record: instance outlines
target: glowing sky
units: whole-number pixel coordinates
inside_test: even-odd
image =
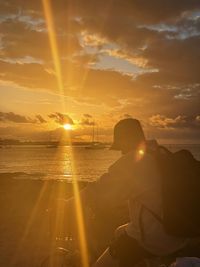
[[[72,135],[74,141],[90,140],[93,124],[98,124],[100,139],[109,142],[112,138],[112,127],[121,118],[132,116],[141,120],[148,138],[157,138],[163,142],[181,142],[200,143],[200,4],[199,0],[164,0],[140,1],[136,0],[88,1],[81,0],[73,1],[65,0],[49,1],[52,6],[52,16],[54,25],[57,50],[54,55],[49,40],[51,30],[47,26],[42,1],[8,0],[0,0],[0,7],[0,138],[15,138],[23,140],[42,140],[57,139],[64,130],[62,125],[67,123],[74,124]],[[55,65],[55,57],[60,65]]]

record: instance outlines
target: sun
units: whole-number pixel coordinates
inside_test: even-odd
[[[68,123],[66,124],[65,125],[64,123],[63,128],[68,131],[72,130],[72,125]]]

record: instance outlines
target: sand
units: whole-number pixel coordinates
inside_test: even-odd
[[[15,266],[24,267],[39,266],[42,259],[48,254],[49,246],[49,233],[50,229],[49,216],[46,211],[49,206],[50,208],[53,202],[58,196],[67,198],[72,195],[72,185],[59,181],[48,181],[21,179],[17,179],[23,175],[0,174],[0,208],[1,212],[0,221],[0,267],[7,266],[5,267]]]
[[[51,248],[51,244],[54,243],[54,246],[62,244],[67,232],[63,232],[60,240],[55,241],[55,236],[52,240],[52,230],[50,217],[46,210],[53,205],[56,198],[68,198],[73,195],[73,189],[72,184],[62,181],[48,181],[25,179],[21,179],[24,175],[21,173],[9,174],[9,173],[0,174],[0,208],[1,212],[0,219],[0,267],[35,267],[40,266],[43,259],[48,255]],[[102,216],[97,217],[98,222],[95,226],[87,225],[88,231],[93,228],[93,232],[90,233],[94,242],[99,244],[98,245],[99,254],[106,247],[113,234],[114,229],[124,221],[124,216],[117,214],[114,216],[107,211],[105,211],[106,216],[100,217]],[[79,184],[80,189],[87,185],[84,183]]]

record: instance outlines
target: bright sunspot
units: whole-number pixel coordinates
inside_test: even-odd
[[[72,130],[72,125],[70,124],[64,124],[63,127],[64,129],[70,131],[68,130]]]

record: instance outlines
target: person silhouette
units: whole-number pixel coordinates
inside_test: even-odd
[[[90,206],[94,212],[104,208],[112,210],[118,209],[122,204],[128,202],[129,210],[129,222],[117,228],[113,239],[108,247],[92,266],[95,267],[131,267],[142,259],[155,256],[168,255],[180,250],[187,245],[188,240],[184,238],[178,238],[167,234],[162,223],[158,218],[162,217],[163,212],[161,188],[161,176],[153,153],[148,152],[157,149],[158,145],[156,141],[149,143],[146,139],[140,123],[137,119],[129,118],[118,121],[114,128],[114,140],[111,149],[120,150],[123,155],[95,182],[91,183],[80,192],[83,207]],[[66,210],[74,209],[74,198],[65,201]]]
[[[129,209],[129,222],[117,228],[115,232],[115,236],[108,247],[95,263],[93,267],[102,267],[106,266],[113,267],[117,266],[126,267],[131,267],[142,259],[155,256],[168,255],[184,247],[187,241],[184,239],[171,236],[166,233],[164,227],[158,218],[162,217],[161,176],[155,159],[152,152],[158,148],[158,144],[155,140],[147,141],[140,123],[137,119],[129,118],[118,121],[114,128],[114,140],[111,149],[120,150],[123,156],[108,169],[108,173],[103,175],[96,183],[96,195],[101,196],[101,205],[109,205],[113,207],[120,205],[123,201],[128,201]],[[152,213],[156,215],[152,217]]]

